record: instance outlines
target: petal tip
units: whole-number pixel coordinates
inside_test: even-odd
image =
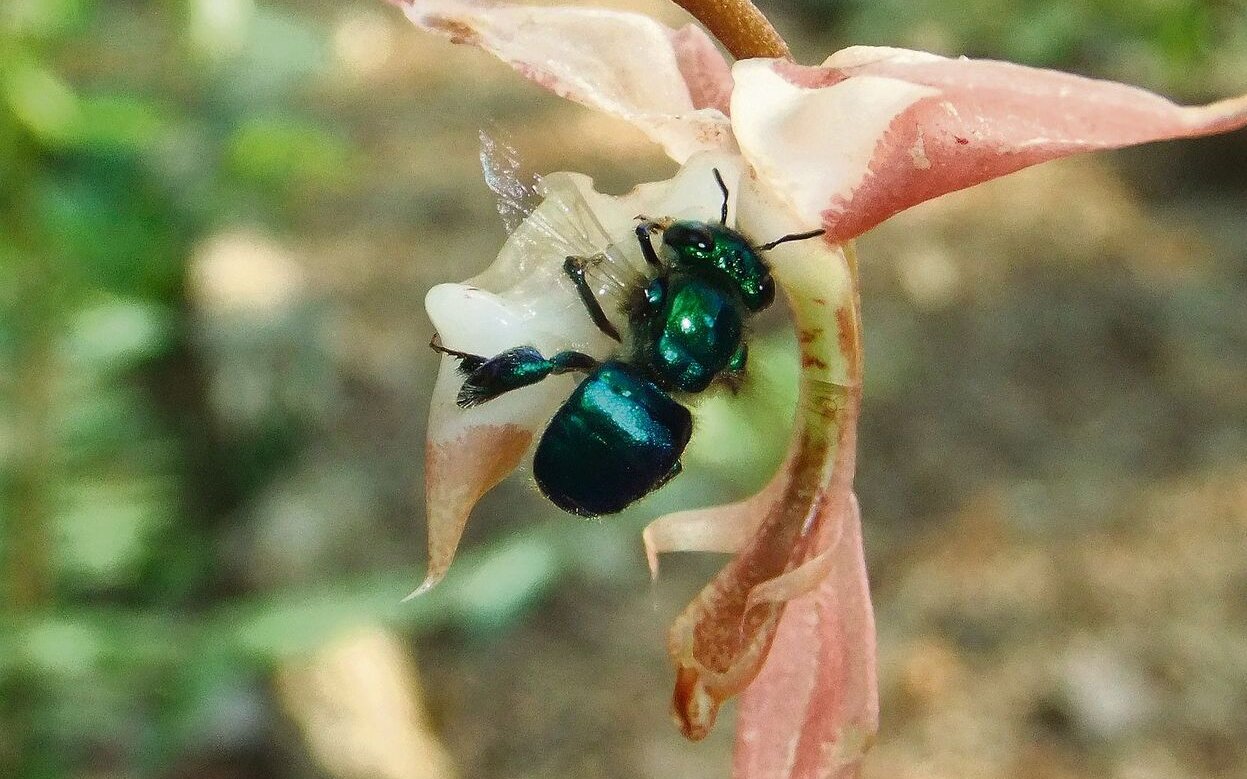
[[[444,572],[431,571],[426,576],[423,582],[414,590],[403,598],[399,603],[406,603],[418,598],[427,593],[440,583],[444,577]]]
[[[650,575],[651,583],[656,583],[659,576],[659,551],[655,543],[650,527],[646,527],[642,532],[642,537],[645,554]]]
[[[691,741],[700,741],[708,735],[716,719],[719,707],[719,701],[713,697],[702,682],[698,673],[694,668],[683,667],[678,670],[672,704],[673,718],[684,736]]]

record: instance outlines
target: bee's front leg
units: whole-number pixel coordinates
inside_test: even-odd
[[[635,229],[635,233],[643,255],[647,263],[653,268],[661,268],[663,264],[653,245],[652,236],[654,232],[660,232],[668,227],[673,221],[669,218],[655,220],[640,214],[636,218],[639,222]]]

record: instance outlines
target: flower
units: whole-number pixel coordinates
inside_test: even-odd
[[[894,48],[851,47],[812,67],[781,59],[744,59],[729,65],[700,27],[672,30],[638,14],[593,9],[488,5],[470,0],[392,0],[426,30],[487,50],[528,78],[565,97],[633,123],[684,166],[676,178],[617,200],[596,194],[584,177],[553,177],[553,187],[577,187],[611,231],[638,212],[665,213],[655,202],[688,209],[718,201],[695,188],[709,166],[731,173],[736,226],[750,236],[776,236],[823,227],[824,239],[780,246],[767,258],[791,308],[801,350],[800,396],[789,456],[764,490],[743,502],[662,516],[644,532],[652,569],[661,551],[700,550],[737,553],[673,624],[668,644],[676,669],[675,712],[686,735],[697,739],[709,728],[722,701],[744,691],[734,767],[739,777],[853,776],[877,726],[873,627],[853,478],[861,366],[856,269],[851,239],[906,207],[1044,161],[1080,152],[1229,131],[1247,125],[1247,96],[1189,109],[1134,87],[1000,62],[950,58]],[[452,405],[457,378],[446,361],[435,390],[427,456],[431,586],[444,574],[474,501],[514,468],[560,399],[557,385],[463,412]],[[465,285],[444,285],[429,293],[429,314],[450,347],[490,354],[520,343],[564,349],[574,300],[543,292],[558,288],[553,269],[520,227],[491,268]],[[604,348],[587,340],[577,348]]]

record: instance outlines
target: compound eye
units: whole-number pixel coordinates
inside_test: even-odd
[[[774,302],[776,291],[773,277],[768,273],[762,278],[759,289],[759,301],[756,310],[762,310],[769,307]]]
[[[714,236],[705,225],[694,222],[678,222],[665,229],[663,236],[664,243],[676,250],[685,249],[701,253],[708,253],[714,248]]]

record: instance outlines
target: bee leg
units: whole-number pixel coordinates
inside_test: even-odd
[[[436,352],[460,359],[459,372],[466,376],[486,362],[489,358],[447,348],[442,343],[439,334],[434,333],[429,343],[429,347]]]
[[[659,489],[665,485],[682,472],[682,463],[677,460],[668,472],[659,479],[658,482],[654,484],[651,491]]]
[[[599,330],[617,342],[621,342],[622,338],[616,328],[609,320],[589,285],[586,278],[586,269],[587,259],[582,257],[568,256],[564,264],[564,271],[572,280],[576,287],[578,293],[592,320]]]
[[[654,248],[651,237],[654,231],[662,229],[662,225],[655,221],[644,218],[634,229],[643,255],[649,265],[656,268],[660,268],[662,263]]]
[[[747,343],[742,342],[737,349],[726,368],[719,376],[723,384],[734,394],[738,393],[744,381],[748,355]]]
[[[456,404],[463,408],[470,408],[489,401],[507,392],[538,383],[549,376],[573,372],[588,372],[597,367],[598,362],[590,356],[579,352],[563,351],[546,360],[536,349],[526,346],[520,346],[503,352],[482,362],[469,371],[457,397]]]
[[[721,225],[726,226],[728,213],[729,197],[729,190],[718,168],[713,168],[712,171],[717,184],[723,196],[720,219]]]

